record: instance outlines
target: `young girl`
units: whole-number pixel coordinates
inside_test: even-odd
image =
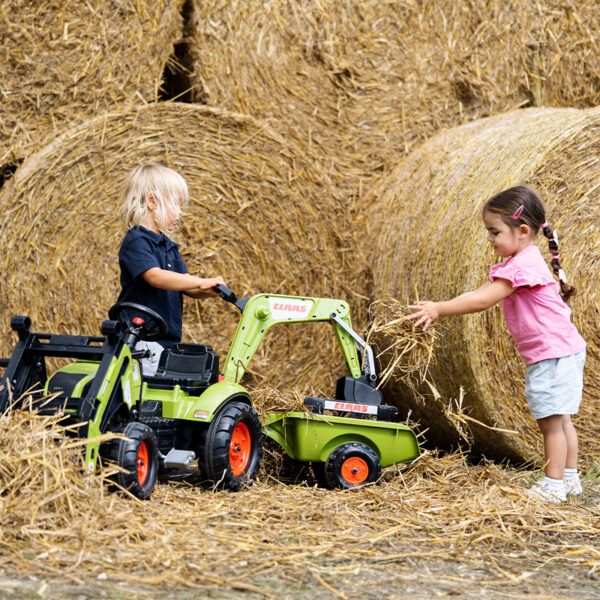
[[[559,260],[557,235],[546,221],[544,205],[533,190],[523,186],[503,190],[485,203],[482,215],[489,239],[497,255],[507,260],[490,268],[490,281],[475,290],[442,302],[418,302],[408,307],[417,311],[409,316],[426,329],[438,317],[483,311],[500,302],[507,325],[519,351],[528,365],[525,392],[530,409],[543,435],[546,461],[545,477],[530,489],[550,502],[565,502],[567,493],[578,494],[583,492],[577,471],[578,439],[569,415],[578,413],[582,393],[586,343],[570,320],[570,310],[566,303],[575,290],[567,281]],[[548,239],[552,259],[551,264],[560,284],[555,281],[534,240],[540,228]]]
[[[168,334],[159,344],[155,342],[139,342],[136,348],[145,348],[151,351],[150,359],[142,359],[142,368],[145,375],[153,375],[156,371],[162,349],[181,341],[182,330],[183,294],[195,298],[218,296],[213,287],[224,282],[221,276],[206,279],[190,275],[179,252],[179,245],[168,238],[166,234],[172,232],[181,215],[180,207],[188,202],[188,188],[182,176],[173,170],[159,164],[150,163],[133,169],[129,174],[124,196],[124,208],[128,230],[122,242],[119,254],[121,292],[117,301],[138,303],[154,310],[164,318],[168,326]]]

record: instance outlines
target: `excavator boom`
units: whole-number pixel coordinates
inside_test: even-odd
[[[344,300],[321,298],[265,294],[256,295],[246,300],[239,300],[224,286],[219,286],[222,296],[240,309],[242,315],[224,364],[222,373],[226,381],[238,384],[265,334],[273,325],[283,323],[330,322],[333,326],[351,375],[357,379],[362,375],[357,346],[365,353],[365,375],[374,382],[376,377],[371,348],[352,330],[349,305]]]

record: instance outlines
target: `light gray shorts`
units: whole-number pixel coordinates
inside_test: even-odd
[[[529,365],[527,371],[525,393],[532,415],[536,419],[541,419],[553,415],[570,415],[578,412],[582,396],[583,382],[583,370],[585,362],[586,349],[578,353],[556,359],[543,360]]]

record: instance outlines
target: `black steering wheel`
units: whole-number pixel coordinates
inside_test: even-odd
[[[120,321],[128,332],[136,336],[138,340],[149,341],[154,341],[162,339],[168,334],[168,327],[166,322],[157,312],[150,308],[136,303],[128,302],[119,302],[111,307],[108,314],[110,319]],[[134,320],[138,319],[142,320],[142,317],[149,317],[149,320],[144,318],[142,323],[135,323]],[[127,315],[127,311],[135,314],[131,320]]]

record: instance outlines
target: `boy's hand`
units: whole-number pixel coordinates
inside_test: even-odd
[[[213,278],[209,278],[205,280],[209,286],[209,287],[206,291],[207,296],[214,297],[219,296],[219,292],[216,291],[216,286],[221,285],[226,285],[224,279],[220,276],[218,276]]]
[[[216,286],[221,285],[226,285],[224,279],[220,276],[212,278],[208,278],[202,279],[202,283],[197,290],[194,291],[195,297],[215,297],[219,296],[219,292],[216,291]]]
[[[418,319],[415,324],[417,326],[423,323],[423,331],[427,330],[431,323],[440,316],[438,307],[438,303],[429,301],[420,301],[415,304],[407,306],[409,308],[418,311],[408,316],[407,319]]]
[[[224,279],[220,276],[212,278],[200,278],[192,276],[188,276],[193,278],[193,280],[196,285],[192,288],[185,291],[185,294],[193,298],[207,298],[220,296],[219,295],[215,288],[218,285],[226,285]]]

